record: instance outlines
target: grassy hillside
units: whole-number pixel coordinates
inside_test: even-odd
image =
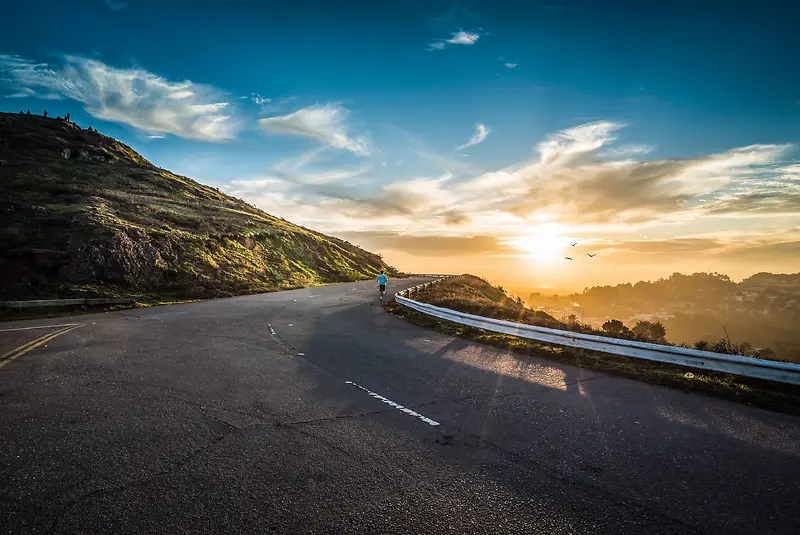
[[[438,306],[491,318],[512,321],[553,328],[562,329],[568,326],[544,312],[527,309],[520,300],[511,299],[502,288],[493,286],[484,280],[472,275],[464,275],[445,280],[432,286],[415,299]]]
[[[57,118],[0,113],[0,273],[0,299],[77,296],[82,295],[112,295],[168,292],[176,296],[205,297],[276,290],[314,284],[372,278],[383,268],[393,272],[379,257],[342,240],[297,226],[195,181],[154,166],[130,148],[116,140]]]

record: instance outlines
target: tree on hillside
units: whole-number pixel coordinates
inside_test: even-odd
[[[636,338],[643,341],[657,343],[664,343],[666,340],[666,329],[659,321],[653,322],[643,320],[638,320],[632,331]]]
[[[605,332],[614,337],[625,337],[631,333],[630,329],[624,325],[622,321],[615,319],[611,319],[605,322],[604,322],[601,328]]]

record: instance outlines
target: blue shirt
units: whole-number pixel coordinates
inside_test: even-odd
[[[383,274],[380,274],[377,279],[379,285],[386,285],[388,279],[387,275]]]

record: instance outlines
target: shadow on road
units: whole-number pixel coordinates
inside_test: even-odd
[[[565,511],[559,491],[581,494],[584,505],[570,511],[577,518],[585,518],[594,507],[599,515],[625,522],[638,518],[679,532],[694,527],[703,531],[731,533],[791,532],[798,525],[790,512],[800,496],[791,474],[800,473],[800,433],[797,418],[720,400],[684,393],[453,338],[408,324],[366,303],[319,314],[303,345],[312,357],[303,361],[310,375],[322,370],[337,381],[353,381],[442,423],[433,430],[417,423],[417,456],[439,455],[439,461],[468,468],[482,477],[492,476],[511,494]],[[393,436],[402,442],[409,425],[402,414],[370,424],[376,433]],[[343,404],[342,417],[360,409],[359,403]],[[311,396],[329,397],[333,391],[326,386]],[[451,437],[452,447],[441,448],[442,436]],[[539,483],[543,478],[555,486],[551,493]],[[337,397],[359,396],[359,392],[342,391]]]

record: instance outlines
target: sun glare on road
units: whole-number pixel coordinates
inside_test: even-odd
[[[553,263],[564,257],[565,248],[569,246],[569,240],[562,236],[560,226],[555,224],[540,225],[532,234],[512,240],[509,243],[520,250],[526,253],[528,257],[538,262],[545,263]]]

